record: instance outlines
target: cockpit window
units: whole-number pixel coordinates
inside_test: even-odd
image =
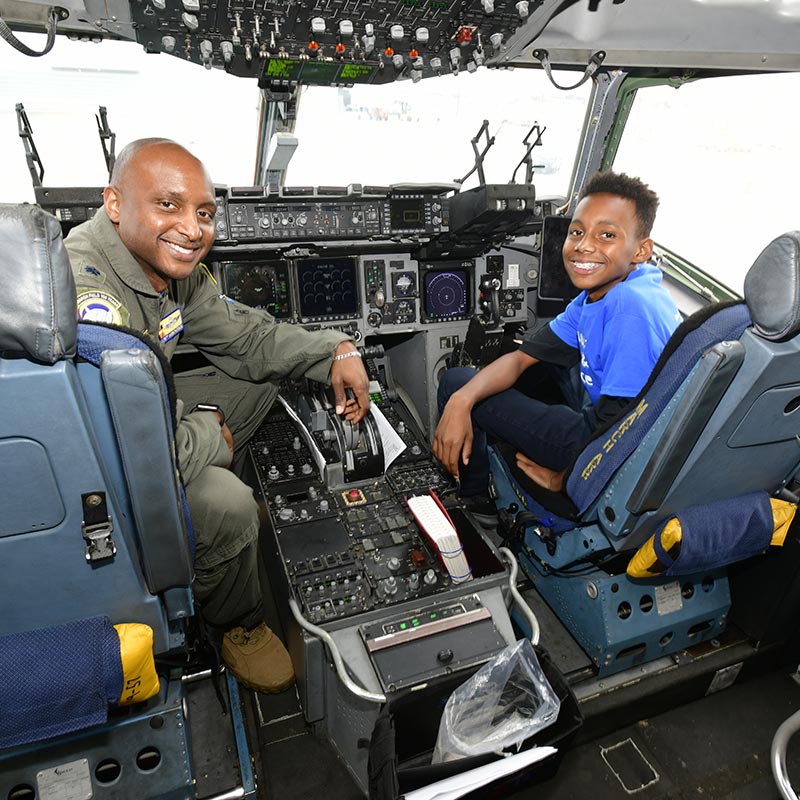
[[[299,140],[298,150],[289,166],[287,183],[295,185],[346,185],[353,182],[382,185],[407,182],[451,182],[464,176],[475,162],[471,142],[487,119],[489,132],[496,142],[485,158],[486,182],[507,183],[525,153],[524,139],[536,121],[543,130],[542,145],[533,149],[534,181],[539,196],[566,195],[590,89],[588,84],[573,92],[558,92],[540,70],[480,70],[473,74],[450,75],[414,82],[404,80],[381,86],[358,85],[348,88],[307,87],[300,98],[295,133]],[[478,184],[477,173],[464,182],[465,189]],[[524,182],[524,164],[516,174],[516,183]],[[478,148],[483,149],[486,139],[482,136]]]
[[[777,235],[800,228],[800,215],[795,197],[800,180],[797,133],[792,121],[791,100],[800,90],[800,74],[770,75],[707,78],[675,88],[662,86],[639,89],[614,162],[614,169],[643,177],[658,193],[661,201],[653,233],[655,239],[735,291],[742,292],[744,276],[762,249]]]
[[[101,105],[106,107],[109,126],[116,135],[117,152],[132,139],[153,136],[173,138],[193,151],[207,166],[214,182],[235,185],[253,184],[258,124],[259,92],[255,81],[238,79],[218,70],[209,71],[174,57],[145,53],[141,46],[127,42],[81,42],[59,37],[52,51],[41,58],[26,57],[0,41],[0,73],[8,78],[0,81],[0,150],[3,154],[3,177],[0,202],[34,201],[34,193],[17,124],[15,105],[20,102],[24,105],[45,170],[44,186],[104,186],[108,178],[95,117]],[[20,38],[33,47],[41,47],[44,36],[20,34]]]

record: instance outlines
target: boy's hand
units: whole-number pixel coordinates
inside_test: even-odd
[[[460,402],[454,394],[445,407],[434,434],[433,443],[433,454],[454,477],[459,478],[460,463],[469,464],[473,439],[473,432],[471,418],[471,406],[466,403]]]
[[[516,452],[516,463],[519,469],[535,483],[543,488],[553,492],[558,492],[562,491],[564,478],[566,471],[559,472],[540,465],[530,459],[520,452]]]

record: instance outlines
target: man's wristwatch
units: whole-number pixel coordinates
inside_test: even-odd
[[[226,418],[224,412],[220,406],[215,404],[199,403],[191,410],[190,414],[196,411],[208,411],[218,413],[221,427],[225,425]]]

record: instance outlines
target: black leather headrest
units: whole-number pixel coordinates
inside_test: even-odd
[[[800,331],[800,232],[794,231],[782,235],[774,240],[763,250],[747,273],[744,284],[744,296],[758,334],[772,342],[791,338]]]
[[[52,363],[75,355],[77,329],[76,292],[68,255],[63,245],[60,224],[55,217],[32,205],[0,204],[0,279],[2,286],[0,293],[0,352],[26,356],[41,362]]]

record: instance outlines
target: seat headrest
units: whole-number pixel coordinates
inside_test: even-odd
[[[55,217],[34,205],[0,204],[0,272],[3,288],[0,294],[0,352],[13,355],[22,355],[44,363],[52,363],[74,356],[76,347],[77,318],[75,285],[68,255],[63,244],[60,224]]]
[[[750,312],[757,334],[773,342],[791,338],[800,331],[800,232],[794,231],[778,236],[763,250],[747,273],[744,284],[744,297]]]

